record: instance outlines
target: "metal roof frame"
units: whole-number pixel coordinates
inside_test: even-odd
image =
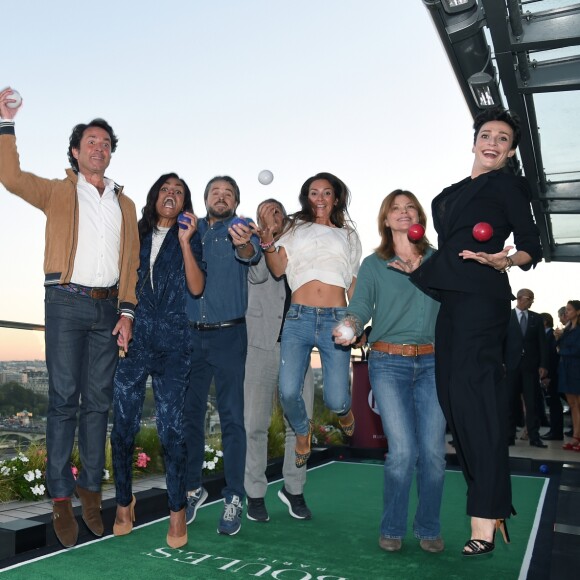
[[[580,178],[557,182],[547,178],[543,162],[542,149],[534,99],[535,94],[580,90],[580,54],[540,60],[534,58],[544,51],[580,46],[580,3],[534,12],[525,11],[523,0],[481,0],[466,3],[464,11],[450,14],[444,9],[441,0],[423,0],[431,15],[471,114],[475,117],[480,111],[467,80],[474,74],[484,72],[489,74],[495,86],[490,88],[501,104],[515,112],[522,120],[522,135],[519,147],[519,156],[524,173],[532,188],[532,207],[541,236],[546,261],[580,262],[580,243],[558,243],[554,238],[551,217],[557,214],[580,214]],[[514,156],[510,169],[515,172],[521,171],[518,159]],[[580,157],[579,153],[576,173],[580,176]],[[507,103],[501,97],[500,84]],[[489,31],[490,43],[484,29]]]

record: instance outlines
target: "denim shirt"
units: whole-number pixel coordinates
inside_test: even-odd
[[[244,317],[246,313],[248,300],[247,278],[250,265],[259,261],[261,257],[261,251],[258,237],[253,234],[251,242],[256,253],[249,259],[240,257],[228,232],[228,227],[235,216],[217,222],[210,226],[206,217],[198,221],[198,231],[202,239],[203,257],[206,267],[206,283],[202,296],[194,297],[188,294],[187,301],[187,312],[190,322],[217,323]]]

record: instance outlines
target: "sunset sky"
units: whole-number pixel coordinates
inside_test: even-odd
[[[430,215],[430,201],[442,188],[465,177],[471,169],[472,122],[428,12],[421,0],[295,0],[287,3],[268,0],[198,0],[69,2],[21,0],[10,4],[2,34],[3,52],[0,85],[16,87],[25,99],[15,123],[22,168],[48,178],[62,178],[68,164],[66,154],[71,127],[101,115],[111,123],[120,139],[107,175],[123,185],[140,212],[148,189],[161,173],[177,171],[192,187],[195,212],[204,216],[202,193],[206,182],[216,174],[230,174],[240,183],[242,201],[237,213],[253,216],[258,203],[269,196],[279,198],[290,212],[296,209],[299,187],[310,175],[327,170],[341,177],[352,191],[351,215],[362,239],[364,257],[378,244],[376,217],[382,199],[395,188],[406,188],[416,193]],[[43,284],[44,214],[0,188],[0,320],[43,323]],[[553,313],[570,298],[580,298],[578,264],[543,263],[532,273],[510,273],[513,290],[526,286],[536,292],[535,310]],[[0,330],[0,360],[43,358],[41,334]],[[274,183],[263,187],[256,178],[263,168],[273,171]],[[436,244],[434,232],[429,226],[427,236]]]

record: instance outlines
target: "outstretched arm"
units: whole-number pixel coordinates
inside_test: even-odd
[[[458,254],[465,260],[473,260],[484,265],[488,265],[501,272],[505,273],[513,266],[524,266],[532,261],[532,257],[525,251],[517,251],[513,254],[509,256],[508,255],[513,246],[506,246],[501,252],[494,254],[488,254],[484,252],[476,252],[465,250]]]

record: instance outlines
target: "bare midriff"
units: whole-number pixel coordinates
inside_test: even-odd
[[[327,284],[314,280],[303,285],[292,293],[292,303],[315,307],[346,307],[346,296],[345,289],[341,287]]]

